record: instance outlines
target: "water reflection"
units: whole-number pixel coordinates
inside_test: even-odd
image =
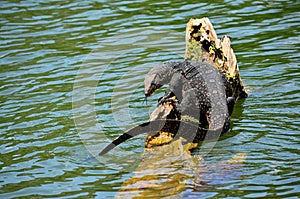
[[[149,197],[154,198],[170,197],[175,198],[180,198],[185,197],[183,193],[190,192],[208,190],[211,185],[225,184],[233,178],[237,178],[240,174],[244,162],[246,157],[246,153],[239,153],[230,159],[226,161],[219,162],[214,164],[206,163],[201,155],[193,155],[192,157],[188,150],[189,146],[187,145],[182,145],[182,140],[178,140],[167,145],[150,149],[145,149],[142,156],[142,161],[135,170],[132,177],[124,182],[116,198],[145,198]]]

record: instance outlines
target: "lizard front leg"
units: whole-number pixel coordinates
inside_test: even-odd
[[[158,105],[160,105],[166,102],[171,98],[175,96],[175,94],[171,91],[167,91],[163,97],[161,97],[158,101]]]

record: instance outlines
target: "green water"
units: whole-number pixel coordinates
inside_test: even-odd
[[[209,153],[202,154],[200,149],[194,151],[194,155],[202,155],[207,166],[202,172],[201,179],[197,173],[189,173],[187,179],[179,182],[184,185],[178,190],[172,192],[168,186],[152,193],[151,198],[259,198],[298,198],[300,194],[300,138],[299,134],[300,62],[300,2],[296,0],[290,1],[252,1],[248,0],[234,1],[216,1],[208,3],[204,1],[169,1],[165,2],[149,1],[1,1],[0,6],[0,146],[0,198],[114,198],[124,181],[130,179],[140,163],[145,139],[144,135],[136,137],[110,152],[108,156],[87,161],[85,159],[97,153],[108,143],[127,129],[146,121],[163,91],[150,97],[147,105],[143,104],[143,77],[154,65],[163,61],[183,59],[185,47],[185,26],[190,18],[209,17],[219,37],[226,34],[231,37],[233,48],[237,57],[243,81],[250,93],[249,98],[238,103],[233,113],[231,131],[217,142]],[[238,167],[218,167],[219,163],[228,160],[238,153],[246,153],[247,157],[243,164]],[[180,164],[175,170],[179,173],[188,172],[192,168],[181,168]],[[168,180],[168,175],[160,181]],[[196,167],[199,171],[204,167]]]

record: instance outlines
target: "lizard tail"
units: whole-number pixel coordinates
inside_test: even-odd
[[[153,134],[158,132],[163,129],[166,123],[167,122],[168,122],[168,126],[172,127],[176,127],[171,129],[168,128],[169,131],[176,133],[177,130],[179,125],[183,127],[187,130],[193,128],[193,129],[198,128],[199,131],[203,131],[204,129],[199,127],[195,124],[183,121],[181,121],[173,119],[168,119],[166,120],[156,120],[147,122],[139,125],[135,127],[121,135],[104,148],[98,155],[101,156],[105,154],[120,144],[133,137],[144,133]]]
[[[155,121],[147,122],[137,126],[128,131],[121,135],[113,141],[100,152],[99,155],[100,156],[105,154],[123,142],[137,135],[145,133],[148,133],[160,131],[163,127],[166,121],[167,120],[157,120]]]

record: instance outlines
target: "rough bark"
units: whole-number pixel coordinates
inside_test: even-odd
[[[186,49],[184,59],[187,60],[195,60],[208,63],[216,67],[225,74],[232,87],[233,91],[233,96],[236,100],[246,98],[248,95],[243,85],[239,72],[239,68],[237,64],[237,60],[230,43],[230,39],[228,36],[224,36],[219,40],[213,26],[208,18],[202,18],[200,19],[190,19],[186,27]],[[172,118],[180,118],[174,107],[171,102],[168,102],[159,106],[151,115],[150,120]],[[171,133],[164,131],[160,131],[157,135],[153,136],[147,136],[146,139],[145,146],[148,147],[156,146],[169,143],[171,142],[174,135]],[[197,147],[197,144],[190,147],[192,148]]]
[[[237,64],[237,60],[235,55],[231,46],[230,38],[228,36],[224,36],[220,39],[218,39],[217,35],[209,19],[207,18],[203,18],[199,19],[192,19],[187,23],[186,32],[186,45],[185,60],[196,60],[208,63],[214,66],[223,72],[227,77],[233,89],[233,97],[236,99],[242,99],[247,97],[248,95],[243,85],[241,78],[239,74],[239,68]]]

